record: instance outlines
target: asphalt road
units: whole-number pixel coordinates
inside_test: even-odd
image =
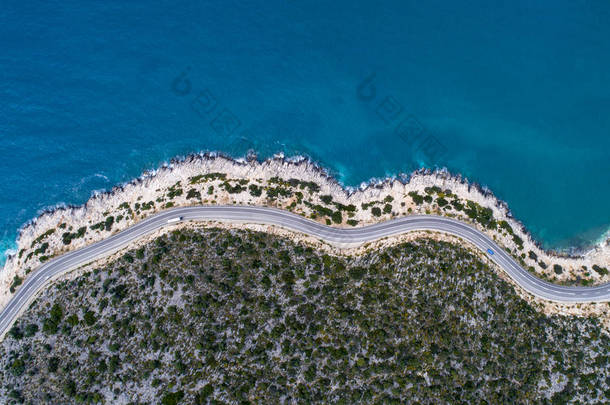
[[[417,230],[426,230],[439,231],[457,236],[470,242],[483,251],[525,290],[538,297],[557,302],[601,302],[610,301],[610,283],[594,287],[571,287],[556,285],[537,278],[519,266],[516,261],[486,235],[467,224],[450,218],[429,215],[421,216],[407,216],[368,226],[351,228],[334,228],[317,223],[296,214],[273,208],[245,206],[196,206],[171,209],[152,216],[141,221],[127,229],[86,247],[66,253],[44,264],[32,271],[0,314],[0,338],[8,331],[14,321],[36,296],[39,291],[54,278],[64,273],[122,249],[130,243],[165,226],[172,226],[166,221],[181,216],[183,221],[212,220],[227,222],[252,223],[275,225],[295,231],[304,233],[335,244],[347,244],[367,242],[389,236]],[[493,250],[494,254],[490,256],[488,249]]]

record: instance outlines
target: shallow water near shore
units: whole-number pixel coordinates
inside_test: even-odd
[[[142,6],[113,1],[84,9],[79,2],[30,2],[27,6],[11,1],[0,11],[0,65],[2,69],[0,115],[0,251],[11,248],[19,227],[43,209],[59,203],[82,204],[94,190],[103,190],[155,168],[172,157],[202,150],[220,150],[237,157],[252,147],[263,158],[278,152],[308,156],[330,170],[344,185],[358,186],[361,182],[423,167],[443,167],[489,187],[547,248],[585,247],[599,239],[610,226],[608,174],[610,170],[610,72],[610,3],[555,1],[552,9],[517,1],[499,8],[489,8],[484,1],[457,6],[438,2],[388,2],[381,6],[339,1],[329,5],[226,0],[191,6],[164,2]]]

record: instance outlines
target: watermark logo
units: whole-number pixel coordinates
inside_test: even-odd
[[[397,98],[391,95],[378,96],[377,86],[375,80],[377,75],[373,73],[361,81],[356,89],[357,97],[362,101],[370,106],[380,118],[388,125],[394,126],[393,133],[416,150],[421,151],[429,162],[439,162],[444,158],[448,151],[446,147],[420,123],[415,116],[406,112],[403,106]]]
[[[190,72],[190,67],[187,67],[187,69],[179,74],[172,82],[171,86],[172,90],[176,95],[183,96],[189,94],[192,88],[192,85],[190,81],[187,77],[189,70]]]
[[[171,81],[171,91],[176,95],[180,97],[188,97],[190,100],[189,104],[191,108],[198,116],[207,121],[211,129],[215,131],[217,135],[224,137],[229,137],[233,135],[241,125],[240,119],[226,106],[221,104],[211,90],[207,88],[197,91],[193,96],[193,86],[189,76],[191,68],[187,67]]]
[[[208,89],[205,89],[199,93],[190,103],[191,107],[197,114],[203,118],[206,118],[216,108],[218,104],[217,99],[213,95]]]
[[[242,124],[239,120],[231,111],[224,107],[220,112],[210,123],[211,127],[215,130],[218,135],[223,136],[229,136]]]
[[[376,76],[375,72],[369,76],[362,80],[362,81],[357,88],[357,92],[358,98],[364,101],[368,102],[373,100],[376,96],[377,91],[374,85],[374,81]]]
[[[403,110],[402,106],[393,96],[388,96],[383,99],[378,105],[376,109],[376,113],[388,124],[394,121],[399,117]]]
[[[415,117],[411,115],[409,115],[397,124],[393,132],[398,136],[404,141],[408,143],[412,143],[421,142],[424,137],[425,129]]]

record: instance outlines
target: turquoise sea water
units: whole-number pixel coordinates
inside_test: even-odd
[[[281,1],[129,2],[109,1],[101,3],[8,0],[0,10],[0,251],[12,247],[18,228],[42,209],[60,203],[83,203],[93,192],[130,179],[176,155],[205,150],[221,150],[237,156],[254,147],[262,158],[277,152],[306,155],[332,170],[343,184],[355,186],[369,179],[425,167],[444,167],[487,186],[508,203],[513,212],[546,247],[562,248],[588,245],[610,228],[610,156],[610,3],[605,1],[501,2],[392,1],[380,2],[291,2]]]

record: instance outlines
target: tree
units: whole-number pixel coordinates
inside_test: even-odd
[[[602,276],[604,276],[608,274],[609,272],[607,268],[598,266],[599,265],[594,264],[592,267],[594,271],[595,271]]]
[[[195,189],[190,189],[187,193],[186,198],[189,199],[195,198],[197,199],[201,198],[201,196],[200,192]]]
[[[114,217],[112,216],[108,216],[105,221],[105,229],[106,231],[110,231],[113,225],[114,221]]]
[[[63,308],[60,304],[56,303],[55,303],[51,309],[50,313],[51,319],[52,319],[57,322],[60,322],[63,316]]]
[[[84,315],[84,319],[85,323],[89,326],[92,326],[96,321],[95,313],[89,310],[87,311],[86,311]]]
[[[39,328],[37,324],[28,324],[25,328],[25,336],[30,337],[34,335],[38,332]]]
[[[23,360],[18,358],[19,359],[15,359],[11,365],[11,373],[15,376],[19,376],[23,374],[25,370],[25,364]]]
[[[412,191],[407,194],[412,198],[416,205],[420,205],[423,203],[424,199],[423,197],[416,192],[414,191]]]
[[[12,389],[8,396],[12,399],[13,399],[19,403],[25,402],[24,401],[20,391],[16,390],[17,389]]]
[[[17,326],[13,326],[9,331],[9,335],[13,338],[17,340],[19,340],[23,338],[23,334],[19,327]]]
[[[163,396],[161,401],[162,405],[176,405],[181,401],[184,396],[184,392],[182,391],[175,391],[177,392],[167,393]]]
[[[54,357],[49,358],[48,363],[48,371],[53,373],[56,372],[59,366],[59,363],[60,361],[58,357],[52,356]]]
[[[331,203],[333,199],[331,195],[323,195],[319,198],[327,205]]]
[[[63,391],[66,396],[71,397],[75,395],[76,393],[76,385],[74,381],[73,380],[68,380],[64,385],[63,387]]]
[[[108,364],[110,373],[113,373],[119,368],[120,360],[119,356],[117,355],[113,355],[110,359]]]
[[[351,267],[349,270],[349,274],[352,279],[357,280],[361,280],[366,273],[366,268],[362,267]]]
[[[207,398],[214,392],[214,388],[210,384],[206,384],[195,397],[195,404],[200,405],[207,404]]]
[[[257,197],[261,196],[262,192],[262,188],[254,184],[250,184],[248,188],[249,188],[250,194],[255,197]]]
[[[22,284],[23,280],[22,278],[16,275],[15,275],[12,283],[9,289],[11,293],[14,293],[17,287]]]
[[[43,323],[43,331],[48,334],[56,334],[60,323],[63,316],[63,309],[60,304],[56,303],[51,309],[50,313],[50,317],[46,319]]]
[[[332,221],[338,224],[342,223],[342,215],[340,211],[334,211],[331,217]]]
[[[75,314],[71,314],[73,315],[68,316],[66,320],[67,323],[73,327],[77,325],[79,320],[78,316]]]

